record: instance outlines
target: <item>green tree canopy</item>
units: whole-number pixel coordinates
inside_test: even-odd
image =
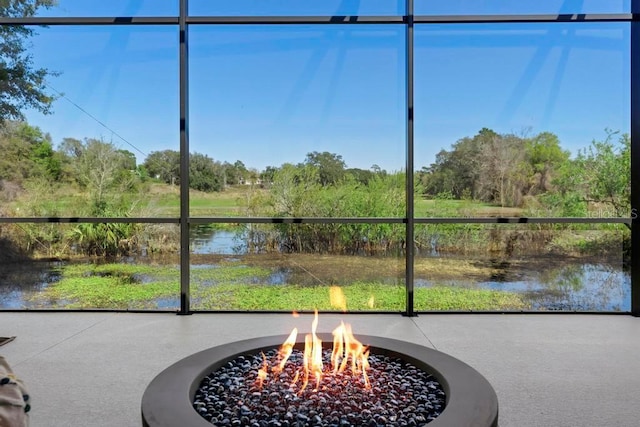
[[[534,189],[536,193],[544,192],[550,190],[553,172],[557,170],[569,159],[570,155],[569,151],[561,149],[559,138],[555,134],[548,132],[542,132],[527,141],[526,148],[526,156],[537,182],[534,183]]]
[[[189,161],[189,187],[198,190],[206,192],[223,191],[224,173],[223,166],[206,155],[198,153],[191,153]]]
[[[147,171],[150,177],[157,178],[168,184],[175,185],[179,184],[180,168],[180,152],[173,150],[152,151],[146,158],[143,164]]]
[[[279,168],[278,168],[274,166],[267,166],[260,174],[260,178],[265,185],[269,185],[274,181],[274,177]]]
[[[608,131],[608,135],[605,141],[593,141],[587,151],[581,153],[581,157],[584,162],[585,180],[589,183],[587,196],[590,201],[607,205],[613,208],[615,216],[622,217],[629,217],[631,213],[630,198],[631,187],[630,162],[630,138],[628,134],[621,135],[616,143],[613,139],[615,132]]]
[[[34,177],[41,177],[47,179],[57,180],[61,172],[61,164],[59,156],[53,151],[50,135],[44,133],[37,127],[31,126],[23,122],[7,121],[0,131],[0,168],[0,179],[20,184],[25,180]]]
[[[314,167],[318,170],[318,177],[321,185],[327,185],[334,184],[344,177],[346,165],[342,158],[342,156],[334,153],[315,151],[307,154],[304,164]]]
[[[46,76],[53,74],[49,69],[35,67],[32,57],[29,53],[26,41],[36,33],[32,27],[3,25],[0,28],[0,123],[9,120],[23,120],[24,116],[22,112],[25,108],[32,108],[43,113],[49,113],[54,97],[46,93]],[[38,9],[50,7],[55,4],[55,0],[0,0],[0,17],[26,17],[33,16]]]

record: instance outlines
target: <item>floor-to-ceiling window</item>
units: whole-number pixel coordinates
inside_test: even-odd
[[[631,245],[632,17],[629,1],[458,2],[417,0],[307,1],[114,1],[99,5],[77,0],[62,0],[34,11],[6,8],[2,12],[4,98],[15,110],[3,110],[0,140],[0,309],[91,309],[193,311],[368,311],[412,314],[428,311],[561,311],[632,312]]]

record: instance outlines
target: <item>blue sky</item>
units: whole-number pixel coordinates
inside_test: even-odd
[[[386,15],[401,14],[406,6],[404,0],[189,0],[189,12],[194,15],[324,15],[337,14]],[[415,14],[510,14],[519,13],[538,14],[569,13],[629,13],[631,0],[447,0],[414,0]],[[52,9],[40,11],[40,16],[153,16],[174,15],[178,13],[178,0],[58,0],[58,6]]]
[[[197,26],[190,29],[190,149],[223,161],[242,160],[247,166],[259,169],[288,162],[301,162],[309,151],[329,151],[342,155],[348,166],[368,168],[375,164],[393,172],[405,166],[405,79],[404,27],[384,25],[358,26]],[[547,24],[417,25],[415,37],[415,169],[430,164],[438,151],[486,126],[499,132],[534,133],[549,131],[556,133],[565,147],[573,151],[605,136],[605,128],[629,132],[629,27],[626,23]],[[54,104],[54,115],[46,116],[28,111],[28,120],[51,134],[55,144],[65,137],[101,137],[135,153],[141,162],[150,151],[179,148],[178,119],[178,30],[171,26],[119,27],[53,26],[39,31],[31,50],[35,63],[61,73],[49,79],[50,88],[66,94]],[[244,0],[227,1],[190,0],[191,13],[198,15],[271,14],[396,14],[404,7],[401,1],[374,0],[310,2],[306,1]],[[416,13],[576,13],[628,12],[629,0],[555,1],[416,1]],[[177,0],[89,2],[85,0],[59,0],[60,7],[45,14],[65,16],[149,16],[174,15],[177,11]]]

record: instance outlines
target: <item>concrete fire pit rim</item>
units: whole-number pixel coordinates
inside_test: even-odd
[[[442,352],[417,344],[385,337],[362,335],[355,336],[364,344],[371,348],[373,353],[402,357],[435,376],[442,385],[447,395],[447,406],[440,416],[430,423],[429,427],[493,427],[498,425],[498,402],[496,393],[488,381],[477,371],[462,361]],[[164,370],[153,379],[143,394],[141,407],[142,415],[142,425],[146,427],[208,427],[212,425],[198,414],[193,407],[193,397],[201,381],[204,377],[224,364],[242,354],[248,354],[279,347],[287,337],[286,334],[246,339],[224,344],[195,353],[178,361]],[[318,334],[324,343],[333,341],[330,334]]]

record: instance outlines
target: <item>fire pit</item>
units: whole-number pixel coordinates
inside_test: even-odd
[[[400,359],[430,374],[441,384],[446,396],[446,407],[435,419],[427,424],[431,427],[464,427],[469,426],[488,427],[497,426],[498,414],[498,405],[496,393],[486,379],[472,368],[459,360],[438,351],[408,342],[373,336],[359,336],[358,339],[366,345],[371,354],[378,356],[386,356]],[[213,425],[194,409],[194,398],[204,378],[241,356],[253,355],[279,348],[290,336],[270,336],[234,342],[199,352],[179,361],[162,372],[147,387],[142,400],[142,424],[146,427],[185,427],[210,426]],[[317,334],[323,343],[331,343],[332,337],[327,334]],[[305,343],[296,341],[294,348],[302,348]],[[293,425],[308,425],[299,421]],[[396,425],[390,422],[385,425]]]

